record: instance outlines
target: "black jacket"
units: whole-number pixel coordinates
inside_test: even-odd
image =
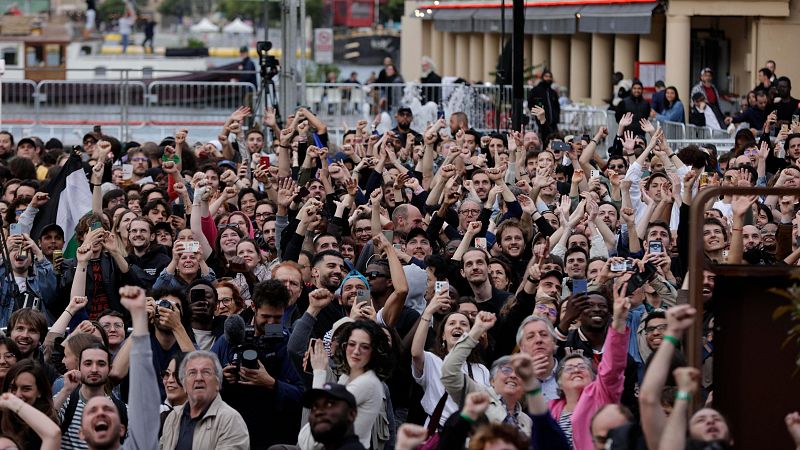
[[[168,266],[172,258],[168,248],[162,245],[154,245],[141,257],[131,254],[125,259],[131,267],[131,270],[135,270],[138,278],[147,286],[152,286],[163,269]]]
[[[627,112],[633,113],[633,122],[627,129],[639,136],[645,135],[639,123],[640,119],[649,119],[651,108],[649,103],[643,98],[630,96],[626,98],[617,106],[615,116],[618,123]]]
[[[546,121],[544,125],[537,123],[539,127],[540,135],[543,141],[550,135],[558,131],[558,123],[560,119],[560,106],[557,92],[551,88],[550,83],[541,82],[529,91],[528,98],[528,108],[532,108],[538,104],[542,106],[545,111]]]

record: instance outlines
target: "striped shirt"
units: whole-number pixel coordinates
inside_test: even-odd
[[[558,420],[558,424],[564,433],[568,441],[571,448],[573,447],[573,435],[572,424],[571,420],[572,412],[563,411]]]

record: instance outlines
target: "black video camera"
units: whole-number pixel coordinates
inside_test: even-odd
[[[255,327],[247,327],[245,331],[245,339],[243,343],[235,348],[231,363],[238,368],[243,367],[250,369],[258,369],[258,361],[262,356],[266,370],[274,374],[277,367],[277,353],[278,349],[284,341],[284,334],[282,325],[278,324],[272,325],[264,325],[264,335],[255,337]]]
[[[263,80],[271,80],[279,71],[279,62],[276,57],[268,55],[268,51],[274,46],[270,41],[258,41],[256,45],[257,52],[259,56],[260,73]]]

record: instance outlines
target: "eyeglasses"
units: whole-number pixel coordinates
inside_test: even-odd
[[[191,369],[185,372],[185,378],[189,379],[190,378],[196,378],[200,376],[204,378],[210,378],[215,375],[213,369],[203,369],[198,371],[197,369]]]
[[[648,334],[658,331],[662,332],[666,330],[667,328],[667,324],[660,324],[662,325],[650,326],[649,326],[645,328],[645,332]]]
[[[234,301],[235,300],[231,297],[222,297],[224,298],[220,298],[219,301],[222,305],[226,306],[230,306]]]
[[[264,212],[266,213],[256,213],[255,216],[256,219],[265,218],[271,215],[269,212]]]
[[[505,365],[507,366],[504,366],[500,367],[498,371],[503,374],[507,376],[514,374],[514,370],[512,367]]]
[[[547,314],[553,316],[558,316],[558,312],[557,312],[556,308],[545,306],[547,305],[538,305],[535,307],[535,311],[539,311]]]
[[[774,236],[776,235],[776,231],[765,230],[761,230],[761,235],[764,236]]]
[[[369,272],[365,273],[365,275],[369,280],[373,280],[379,278],[386,278],[387,276],[386,274],[376,271],[371,271],[373,272]]]
[[[368,227],[363,227],[365,228],[355,228],[354,231],[357,234],[370,232],[372,228]]]
[[[5,352],[7,353],[0,353],[0,357],[1,355],[5,361],[6,360],[12,359],[16,360],[18,359],[16,355],[15,354],[10,352]]]
[[[625,169],[625,166],[623,165],[609,165],[608,168],[613,170],[624,169]]]
[[[228,224],[218,225],[218,231],[221,231],[227,229],[239,229],[239,225],[237,224],[230,223]]]
[[[112,329],[124,329],[124,324],[122,323],[104,323],[100,325],[103,327],[102,328],[106,330]]]
[[[145,157],[135,157],[131,158],[131,161],[136,162],[146,162],[147,160],[147,158]]]
[[[472,216],[479,215],[481,211],[482,210],[474,209],[462,209],[460,212],[460,213],[465,215]]]
[[[563,369],[564,374],[569,374],[574,373],[580,371],[586,371],[590,370],[588,365],[584,363],[579,363],[581,364],[569,365],[565,365]]]

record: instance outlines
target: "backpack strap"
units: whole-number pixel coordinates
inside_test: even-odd
[[[448,397],[448,393],[446,391],[440,399],[435,408],[432,415],[430,417],[429,423],[427,428],[428,436],[429,437],[433,436],[437,431],[439,426],[439,422],[441,417]]]
[[[61,431],[64,435],[68,430],[73,418],[76,411],[79,399],[79,389],[75,389],[69,396],[68,402],[63,418],[61,422]]]

